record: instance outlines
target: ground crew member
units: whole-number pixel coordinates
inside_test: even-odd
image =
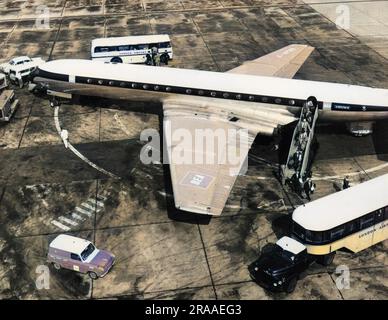
[[[343,190],[344,190],[350,187],[350,183],[348,179],[350,177],[346,176],[343,180]]]

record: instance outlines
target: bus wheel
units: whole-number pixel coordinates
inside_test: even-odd
[[[324,266],[329,266],[333,261],[335,256],[335,252],[333,252],[319,257],[318,259],[318,263]]]
[[[122,63],[123,62],[121,58],[119,57],[115,57],[111,59],[111,62],[116,63]]]
[[[53,265],[56,270],[60,270],[61,268],[61,266],[57,263],[54,262]]]
[[[91,279],[96,280],[98,277],[96,273],[94,272],[89,272],[88,274]]]
[[[296,276],[292,278],[291,278],[288,283],[286,289],[286,293],[291,293],[295,290],[297,283],[297,278]]]

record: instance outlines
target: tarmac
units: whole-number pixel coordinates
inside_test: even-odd
[[[25,89],[14,88],[20,105],[12,122],[0,126],[0,299],[314,299],[388,299],[388,242],[385,241],[356,254],[340,250],[331,266],[312,265],[291,295],[267,292],[251,280],[246,267],[258,257],[262,248],[289,232],[289,213],[303,201],[279,183],[275,176],[279,161],[279,153],[276,149],[277,138],[257,137],[250,153],[248,173],[238,178],[222,215],[209,219],[174,211],[168,167],[159,164],[145,165],[140,162],[139,153],[144,144],[139,141],[141,130],[151,128],[160,130],[161,110],[145,104],[92,99],[75,104],[62,104],[59,113],[60,125],[69,132],[69,139],[73,146],[92,162],[119,177],[112,178],[94,169],[64,147],[55,126],[53,110],[46,99],[34,96]],[[292,43],[305,43],[317,48],[295,78],[346,83],[388,88],[388,1],[368,1],[228,0],[125,1],[121,0],[63,1],[0,1],[0,63],[22,54],[47,59],[74,58],[90,59],[90,41],[95,37],[167,33],[171,36],[174,52],[173,67],[223,71]],[[320,125],[316,132],[319,148],[313,166],[313,178],[317,185],[313,200],[340,190],[344,176],[349,175],[351,186],[388,172],[388,129],[385,122],[376,123],[373,135],[359,138],[351,136],[342,124]],[[64,232],[91,240],[100,248],[114,252],[118,262],[105,277],[94,281],[87,276],[67,270],[56,270],[50,266],[49,289],[38,289],[39,266],[46,265],[48,243],[59,234]],[[338,266],[347,266],[350,271],[350,289],[338,287]],[[49,28],[45,29],[38,23],[43,3],[50,10]],[[346,29],[337,28],[338,14],[346,13],[350,19]]]

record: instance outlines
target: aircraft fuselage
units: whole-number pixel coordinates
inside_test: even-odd
[[[283,108],[294,114],[298,114],[306,99],[313,97],[317,98],[321,120],[350,122],[355,121],[372,121],[388,118],[388,90],[343,84],[247,75],[173,68],[168,68],[139,65],[105,63],[97,61],[68,59],[51,61],[40,66],[33,78],[34,83],[54,93],[64,93],[70,95],[100,96],[105,98],[161,102],[165,99],[177,95],[181,96],[200,97],[207,100],[212,99],[224,100],[229,105],[235,105],[233,112],[238,116],[240,110],[248,105],[253,109],[262,107],[264,104],[274,108]]]

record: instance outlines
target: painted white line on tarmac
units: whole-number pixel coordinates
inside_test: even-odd
[[[78,224],[78,223],[72,220],[62,216],[61,215],[58,219],[62,222],[64,222],[68,224],[73,226],[77,226]]]
[[[88,216],[89,217],[93,216],[92,215],[92,212],[90,212],[84,209],[77,206],[75,209],[76,211],[82,214],[84,214]]]
[[[61,229],[65,231],[69,231],[70,229],[70,227],[66,226],[63,224],[55,220],[54,220],[50,222],[52,223],[52,224]]]

